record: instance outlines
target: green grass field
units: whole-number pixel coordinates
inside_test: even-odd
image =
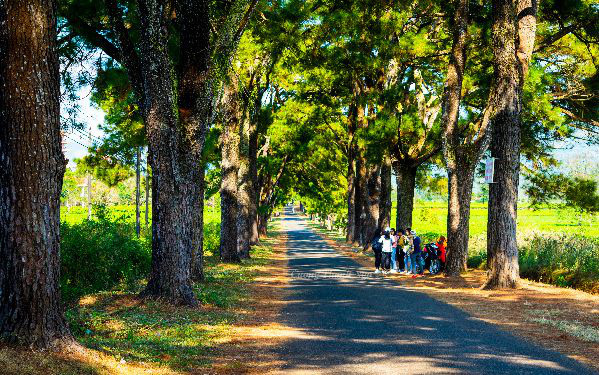
[[[61,209],[61,221],[65,221],[70,224],[76,224],[81,222],[87,218],[88,212],[87,207],[78,206],[74,206],[69,209],[63,206]],[[114,206],[109,206],[109,212],[113,218],[123,217],[128,221],[135,222],[135,205],[116,205]],[[212,222],[220,220],[220,211],[218,207],[214,206],[210,206],[206,205],[204,211],[204,217],[206,223]],[[145,224],[145,206],[140,207],[140,219],[142,226]],[[151,224],[152,214],[151,205],[149,211],[149,221]]]
[[[537,210],[522,206],[518,211],[518,233],[543,232],[565,232],[592,237],[599,237],[599,215],[582,215],[572,209],[544,208]],[[431,233],[442,234],[446,233],[447,217],[447,204],[443,202],[416,202],[413,214],[413,229],[421,233]],[[487,228],[487,204],[473,203],[471,208],[470,229],[471,238],[486,234]],[[396,212],[394,203],[391,224],[395,225]]]
[[[522,206],[518,211],[518,229],[519,233],[544,232],[571,233],[591,237],[599,237],[599,215],[582,215],[572,209],[544,208],[537,210]],[[447,212],[447,204],[443,202],[416,202],[413,214],[413,229],[421,233],[446,234]],[[473,203],[471,208],[470,229],[470,237],[479,237],[487,233],[487,204]],[[87,216],[87,209],[83,207],[73,207],[69,210],[63,207],[60,219],[70,224],[82,222]],[[135,215],[135,206],[110,206],[110,211],[113,217],[124,216],[127,220],[134,221]],[[220,214],[218,207],[205,206],[204,215],[206,223],[219,222]],[[396,211],[394,202],[391,223],[395,226]],[[141,219],[142,227],[144,223],[144,211],[142,206]],[[151,220],[151,208],[150,210],[150,222]]]

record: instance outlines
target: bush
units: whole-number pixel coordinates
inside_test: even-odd
[[[536,235],[520,248],[519,260],[521,277],[565,287],[570,287],[595,293],[599,293],[599,239],[576,235]]]
[[[135,234],[134,225],[126,222],[124,217],[110,218],[106,206],[97,206],[94,210],[95,217],[77,224],[61,223],[61,288],[63,297],[68,301],[90,293],[112,289],[118,286],[126,286],[131,287],[135,282],[149,273],[151,258],[151,240],[142,237],[138,239]]]
[[[203,244],[204,256],[219,256],[220,238],[220,228],[221,230],[220,222],[213,221],[209,222],[204,222],[204,231]]]

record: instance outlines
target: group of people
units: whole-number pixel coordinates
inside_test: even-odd
[[[375,255],[375,273],[401,273],[416,275],[424,273],[425,265],[425,260],[423,256],[423,247],[421,238],[410,228],[396,232],[394,228],[386,228],[384,231],[376,233],[371,244]],[[444,236],[440,236],[435,244],[438,249],[442,269],[445,263],[446,247],[446,240]]]

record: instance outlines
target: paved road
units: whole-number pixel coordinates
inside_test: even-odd
[[[280,349],[278,354],[285,363],[282,373],[409,374],[442,373],[579,374],[592,374],[591,370],[558,353],[537,347],[491,325],[476,319],[449,305],[422,294],[404,289],[397,282],[374,276],[349,258],[342,256],[333,250],[297,216],[289,215],[283,220],[283,227],[287,231],[289,264],[292,277],[289,303],[283,312],[284,323],[299,332]]]

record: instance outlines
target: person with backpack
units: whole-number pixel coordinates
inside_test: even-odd
[[[391,273],[397,273],[398,271],[398,263],[397,252],[398,236],[397,236],[394,228],[391,228],[390,233],[392,242],[391,263]]]
[[[384,235],[380,237],[379,241],[382,245],[382,266],[384,274],[388,274],[390,269],[390,265],[392,249],[392,240],[390,232],[390,228],[387,228],[384,233]]]
[[[446,248],[447,242],[445,237],[444,236],[440,236],[436,243],[437,246],[439,250],[440,255],[439,258],[441,262],[441,265],[440,272],[444,270],[446,261]]]
[[[378,230],[376,230],[371,244],[375,257],[375,269],[374,273],[379,274],[377,273],[381,273],[380,266],[381,266],[382,250],[382,244],[379,240],[381,237],[381,232]]]
[[[415,231],[411,229],[410,234],[412,238],[413,246],[413,251],[411,256],[412,270],[413,277],[416,277],[416,274],[424,274],[424,261],[422,257],[422,251],[421,240],[419,236],[417,236]]]
[[[411,244],[408,235],[409,233],[405,229],[400,231],[401,235],[398,241],[398,246],[400,250],[400,256],[403,261],[403,269],[400,271],[406,274],[410,272],[411,268],[410,253],[411,255]]]

